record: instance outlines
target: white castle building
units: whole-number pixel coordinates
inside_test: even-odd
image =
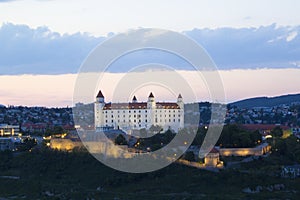
[[[176,102],[156,102],[154,96],[151,91],[147,102],[138,102],[136,96],[133,97],[132,102],[124,103],[105,103],[105,98],[101,91],[99,91],[94,105],[95,113],[95,125],[96,129],[104,130],[109,128],[120,129],[127,131],[134,130],[138,130],[143,128],[148,129],[153,125],[158,125],[165,130],[171,129],[177,132],[179,130],[184,127],[184,104],[182,96],[179,94]]]

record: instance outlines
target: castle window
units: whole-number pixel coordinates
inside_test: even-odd
[[[113,123],[113,120],[110,121]]]
[[[180,122],[180,119],[178,119],[178,122]]]
[[[134,115],[134,119],[136,116],[137,115]]]
[[[141,110],[139,110],[139,113],[141,113]]]
[[[169,119],[169,122],[171,122],[171,119]]]
[[[134,110],[134,113],[136,113],[136,110]]]
[[[147,123],[147,119],[145,119],[146,124]]]
[[[106,124],[108,121],[109,120],[106,120]]]
[[[123,115],[123,118],[125,118],[125,115]]]
[[[131,113],[130,109],[129,112],[130,113]]]
[[[136,122],[136,120],[133,121]]]
[[[178,114],[178,117],[180,117],[180,114]]]
[[[123,121],[125,124],[125,119]]]
[[[120,117],[118,114],[118,119]]]
[[[147,110],[145,110],[145,113],[147,113]]]
[[[175,117],[175,113],[173,116]]]
[[[171,117],[171,115],[168,116]]]
[[[156,124],[158,121],[156,117],[155,120]]]
[[[107,113],[107,110],[104,112]]]
[[[175,112],[175,110],[172,111]]]
[[[131,116],[132,115],[129,115],[129,119]]]
[[[111,118],[113,118],[113,115],[111,115]]]
[[[123,113],[125,113],[125,110],[123,110]]]
[[[175,122],[175,119],[173,119],[173,122]]]

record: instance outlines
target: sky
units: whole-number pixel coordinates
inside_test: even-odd
[[[294,0],[281,1],[277,0],[269,0],[261,1],[257,0],[247,1],[231,0],[223,1],[212,0],[208,1],[191,0],[187,1],[179,0],[113,0],[107,1],[83,0],[0,0],[0,104],[13,105],[72,106],[72,97],[76,75],[83,61],[98,44],[121,32],[139,28],[161,28],[180,32],[191,38],[204,47],[219,68],[228,102],[255,96],[272,96],[291,93],[300,93],[298,78],[300,69],[300,19],[299,15],[300,1]],[[159,53],[141,51],[115,63],[115,69],[107,72],[121,75],[133,66],[155,61],[167,65],[173,66],[178,70],[188,70],[187,65],[176,58]],[[209,100],[209,95],[203,94],[201,100]],[[248,84],[235,84],[242,80],[248,80]],[[111,87],[105,86],[103,90],[110,91]],[[167,98],[158,92],[162,99]],[[110,92],[106,92],[110,98]]]
[[[93,35],[104,36],[111,32],[116,33],[139,27],[150,28],[161,28],[179,31],[190,30],[194,28],[246,27],[257,27],[263,25],[269,25],[275,23],[281,26],[294,26],[300,24],[299,13],[300,2],[296,0],[288,0],[284,1],[280,0],[228,0],[224,1],[220,0],[149,0],[72,0],[3,0],[0,6],[0,22],[12,22],[18,24],[25,24],[31,27],[48,26],[50,30],[65,33],[88,32]]]

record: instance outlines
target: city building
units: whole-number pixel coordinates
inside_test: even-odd
[[[17,136],[19,135],[19,126],[13,125],[1,124],[0,127],[0,137],[4,137]]]
[[[223,163],[224,162],[220,161],[220,154],[218,150],[214,147],[204,158],[204,165],[207,167],[223,167]]]
[[[94,105],[95,111],[95,125],[96,129],[102,130],[117,129],[121,129],[126,132],[130,134],[131,130],[149,129],[152,125],[156,126],[160,126],[164,130],[173,129],[171,130],[177,131],[184,127],[184,104],[182,96],[179,94],[176,102],[156,102],[153,93],[151,92],[148,98],[148,102],[138,102],[136,96],[133,97],[132,102],[124,103],[106,103],[104,96],[101,91],[99,91]]]
[[[271,146],[267,143],[263,143],[255,147],[251,148],[220,148],[219,151],[220,155],[223,156],[261,156],[266,154],[270,152],[271,150]]]

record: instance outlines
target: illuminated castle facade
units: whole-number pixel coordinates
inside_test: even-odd
[[[153,125],[162,127],[165,130],[171,129],[177,132],[179,130],[184,127],[184,104],[182,96],[179,94],[176,102],[156,102],[154,96],[151,91],[147,102],[138,102],[136,96],[133,97],[132,102],[124,103],[105,103],[105,98],[101,91],[99,91],[94,105],[95,113],[95,125],[96,129],[104,130],[109,128],[120,129],[127,131],[131,130],[148,129]]]

